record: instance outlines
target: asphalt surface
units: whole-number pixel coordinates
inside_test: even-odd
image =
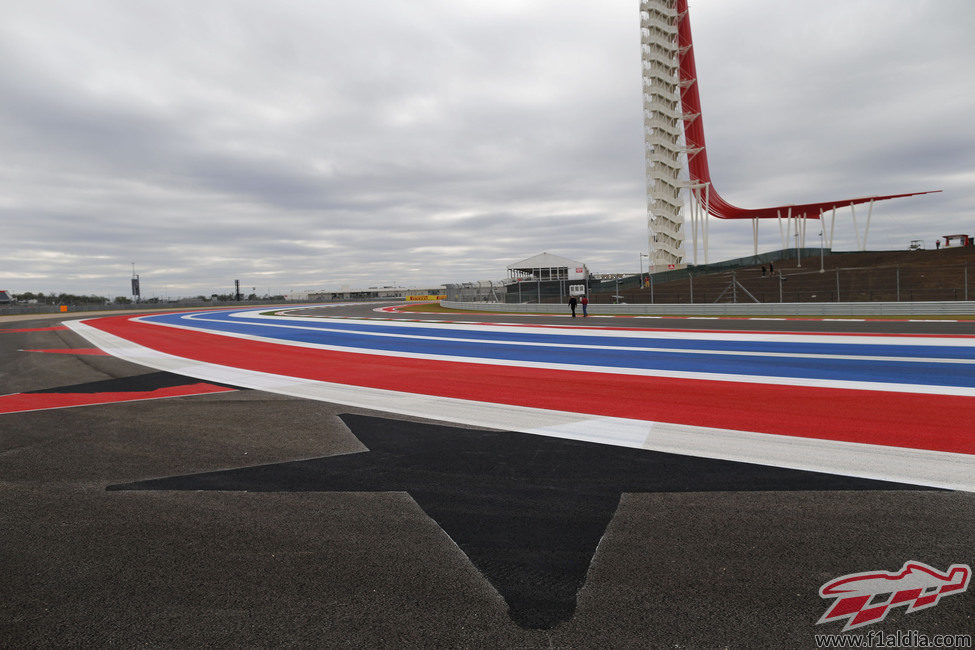
[[[716,330],[794,332],[817,332],[898,334],[975,335],[975,319],[953,321],[920,317],[906,320],[896,320],[861,318],[792,318],[768,317],[758,318],[720,317],[663,317],[659,318],[591,315],[584,318],[580,315],[572,319],[567,310],[565,315],[549,315],[506,313],[468,313],[408,312],[376,314],[374,304],[342,307],[342,315],[367,317],[414,318],[468,322],[501,322],[513,324],[543,324],[561,326]],[[337,314],[335,307],[324,307],[317,309],[283,310],[280,312],[306,315],[332,316]]]
[[[820,586],[838,576],[872,570],[895,571],[912,559],[944,571],[950,564],[975,564],[975,495],[637,451],[456,426],[250,390],[228,390],[206,394],[0,414],[0,646],[5,647],[653,647],[815,647],[815,634],[840,632],[840,624],[815,625],[832,602],[819,597]],[[0,395],[129,394],[196,382],[104,356],[22,350],[85,350],[91,345],[68,330],[49,330],[59,319],[0,321]],[[957,334],[975,334],[975,323],[848,322],[590,318],[583,324],[603,326]],[[975,592],[970,590],[913,614],[894,607],[885,620],[861,632],[915,630],[928,634],[975,633]],[[426,319],[579,324],[560,317],[423,315]],[[379,316],[369,307],[322,309],[322,314]]]

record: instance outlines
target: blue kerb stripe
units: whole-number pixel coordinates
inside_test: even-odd
[[[323,331],[320,327],[332,327],[335,323],[311,324],[315,329],[297,329],[289,327],[269,327],[267,321],[221,318],[219,322],[194,321],[181,315],[167,314],[145,318],[150,321],[172,323],[207,330],[266,337],[285,341],[329,345],[387,352],[456,356],[476,361],[483,358],[507,361],[584,365],[611,368],[626,368],[798,378],[975,387],[975,364],[928,363],[908,360],[898,361],[734,356],[720,353],[730,347],[703,354],[687,354],[677,350],[671,352],[582,348],[577,345],[613,344],[633,346],[641,340],[598,336],[589,337],[531,334],[559,346],[510,345],[462,340],[432,340],[366,335],[354,328],[338,328],[341,332]],[[383,326],[384,333],[425,334],[441,336],[448,332],[431,328],[388,328]],[[809,343],[792,346],[785,344],[788,352],[809,353]],[[860,346],[845,344],[840,354],[863,354]],[[884,356],[894,356],[892,348],[912,346],[882,346]],[[503,341],[503,333],[492,332],[491,340]],[[656,347],[665,340],[654,340],[641,344]],[[200,316],[210,318],[227,314],[205,313]],[[695,345],[704,341],[684,341]],[[377,331],[369,326],[366,331]]]

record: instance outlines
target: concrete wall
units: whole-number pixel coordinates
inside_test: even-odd
[[[922,316],[975,315],[975,301],[969,302],[851,302],[829,303],[724,303],[690,304],[589,304],[590,314],[661,315],[682,315],[789,316]],[[443,307],[472,311],[491,311],[517,313],[568,313],[568,306],[560,304],[518,304],[476,303],[441,301]]]

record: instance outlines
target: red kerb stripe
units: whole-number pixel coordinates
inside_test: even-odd
[[[975,454],[975,436],[971,435],[968,415],[975,406],[973,397],[653,377],[429,360],[321,350],[257,341],[136,322],[123,316],[89,321],[89,325],[160,352],[224,366],[321,381],[438,396],[599,415],[823,439]]]

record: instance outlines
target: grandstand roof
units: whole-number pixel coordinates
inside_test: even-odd
[[[521,261],[508,265],[506,268],[510,270],[515,270],[545,268],[559,268],[582,267],[586,266],[581,262],[545,252],[544,252]]]

